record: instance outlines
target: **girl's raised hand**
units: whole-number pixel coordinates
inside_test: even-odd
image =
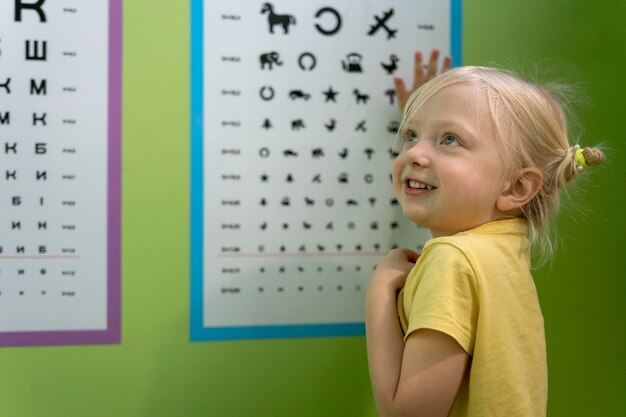
[[[438,75],[438,63],[440,52],[438,49],[433,49],[431,53],[427,69],[424,68],[423,63],[423,59],[421,51],[416,51],[414,59],[414,75],[413,84],[410,90],[407,89],[403,80],[399,77],[394,77],[394,82],[397,100],[401,111],[403,111],[406,104],[411,93],[417,89],[422,85],[433,78]],[[452,66],[452,60],[450,56],[446,56],[443,61],[443,64],[441,68],[441,73],[447,71]]]

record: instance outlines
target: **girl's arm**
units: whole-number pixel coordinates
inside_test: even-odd
[[[411,416],[447,416],[465,372],[469,356],[454,339],[443,333],[434,330],[424,329],[413,332],[405,343],[397,314],[396,293],[402,286],[418,255],[410,250],[393,250],[383,258],[376,269],[370,282],[366,302],[366,317],[368,360],[374,396],[380,417]]]

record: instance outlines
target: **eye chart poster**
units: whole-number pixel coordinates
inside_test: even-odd
[[[119,343],[120,333],[120,175],[121,63],[121,0],[92,0],[85,2],[46,0],[2,0],[0,4],[0,346]]]
[[[412,82],[414,52],[419,49],[427,55],[433,47],[453,56],[455,66],[461,59],[461,1],[397,0],[270,1],[240,0],[225,2],[192,0],[191,137],[191,340],[364,335],[364,297],[371,272],[381,256],[394,247],[420,248],[428,236],[426,231],[403,219],[390,183],[391,147],[401,118],[393,88],[393,75]]]

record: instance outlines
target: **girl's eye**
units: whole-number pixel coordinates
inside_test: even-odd
[[[455,146],[459,145],[458,139],[455,136],[451,135],[447,134],[449,135],[445,135],[441,141],[441,144],[448,146]]]
[[[418,138],[416,133],[410,130],[408,130],[404,132],[404,138],[405,142],[407,142],[411,143],[417,141]]]

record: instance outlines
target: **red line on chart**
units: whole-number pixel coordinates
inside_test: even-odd
[[[80,257],[76,255],[69,255],[65,256],[61,255],[50,255],[48,256],[0,256],[0,260],[33,260],[46,259],[50,260],[61,259],[65,260],[74,259],[79,259]]]
[[[294,257],[365,257],[382,256],[386,253],[380,252],[333,252],[329,253],[251,253],[229,254],[220,253],[217,256],[221,258],[278,258],[285,257],[283,258]]]

